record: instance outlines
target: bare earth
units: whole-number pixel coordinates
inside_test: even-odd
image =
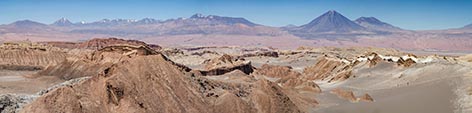
[[[393,49],[360,47],[348,48],[321,47],[317,48],[303,47],[296,49],[278,49],[269,47],[213,46],[192,46],[164,47],[156,46],[152,48],[147,44],[134,41],[121,40],[115,45],[99,45],[111,43],[94,43],[93,47],[79,47],[66,45],[70,43],[30,47],[35,44],[1,46],[0,58],[12,60],[1,60],[0,79],[0,97],[7,94],[22,95],[31,95],[31,101],[26,101],[18,107],[11,107],[18,112],[146,112],[237,112],[241,113],[252,112],[270,113],[275,112],[351,113],[466,113],[472,111],[472,69],[471,56],[461,52],[455,53],[436,53],[417,51],[400,51]],[[118,39],[100,40],[100,42],[105,42]],[[10,57],[11,52],[18,57]]]

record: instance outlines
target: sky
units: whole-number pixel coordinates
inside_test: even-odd
[[[0,0],[0,24],[8,24],[18,20],[23,20],[27,19],[43,23],[49,24],[63,17],[75,22],[85,21],[90,22],[105,19],[140,19],[148,17],[163,20],[182,17],[189,17],[197,12],[206,15],[214,15],[236,17],[243,17],[255,23],[264,25],[277,27],[289,25],[302,25],[307,23],[322,14],[330,10],[335,10],[353,21],[360,16],[375,17],[380,20],[405,29],[418,30],[445,29],[462,27],[468,24],[472,24],[472,0]]]

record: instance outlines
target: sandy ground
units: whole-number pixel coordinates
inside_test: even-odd
[[[64,81],[52,76],[46,77],[34,78],[34,79],[23,77],[26,75],[30,75],[35,73],[38,71],[22,71],[4,70],[0,70],[0,94],[12,93],[13,94],[34,94],[41,90],[45,89],[56,84],[63,82]]]
[[[381,90],[371,91],[365,92],[370,94],[374,98],[375,102],[370,103],[366,102],[352,103],[346,100],[336,99],[337,97],[332,94],[324,94],[317,97],[320,103],[332,103],[336,102],[336,104],[319,109],[315,112],[322,113],[453,113],[455,109],[454,101],[457,97],[455,95],[453,90],[458,87],[454,84],[453,85],[454,80],[459,80],[457,77],[456,79],[446,80],[438,82],[431,83],[414,86]],[[363,93],[355,93],[355,95],[360,95]]]
[[[399,68],[392,64],[386,63],[379,64],[375,67],[370,68],[365,66],[360,66],[354,73],[356,77],[347,81],[331,84],[321,82],[320,86],[324,92],[316,97],[321,105],[313,112],[322,113],[463,113],[457,111],[465,111],[464,102],[459,102],[465,100],[457,95],[465,95],[457,90],[465,90],[466,83],[470,83],[470,78],[468,75],[471,71],[471,67],[467,65],[439,62],[430,64],[417,64],[408,68]],[[346,100],[339,98],[335,95],[328,92],[336,87],[354,91],[355,96],[360,96],[366,92],[373,97],[375,101],[371,103],[364,102],[352,103]]]

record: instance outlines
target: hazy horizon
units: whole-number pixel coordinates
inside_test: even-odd
[[[73,22],[78,22],[82,21],[91,22],[103,19],[132,19],[153,18],[161,20],[183,17],[189,17],[197,12],[206,15],[214,15],[234,17],[242,17],[259,24],[277,27],[285,26],[290,24],[297,25],[303,25],[329,10],[335,10],[352,20],[362,17],[375,17],[380,20],[405,29],[421,30],[459,28],[472,23],[472,15],[468,14],[468,10],[472,10],[472,2],[464,0],[448,1],[436,1],[432,0],[412,1],[397,0],[383,1],[368,0],[356,1],[346,1],[342,0],[328,1],[317,0],[315,1],[309,1],[301,0],[297,2],[278,0],[269,2],[262,0],[250,1],[246,0],[228,1],[200,0],[190,0],[186,1],[182,0],[172,1],[132,1],[126,0],[110,1],[106,0],[96,1],[79,1],[75,0],[61,1],[55,0],[33,1],[34,0],[14,1],[7,0],[5,1],[0,1],[0,13],[3,15],[0,18],[0,24],[8,24],[20,20],[31,20],[43,23],[49,24],[63,17],[68,19]]]

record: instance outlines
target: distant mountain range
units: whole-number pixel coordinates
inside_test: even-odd
[[[332,10],[323,14],[306,24],[298,26],[294,25],[290,25],[282,27],[272,27],[259,24],[250,21],[244,18],[236,17],[228,17],[213,15],[209,15],[195,14],[187,18],[182,18],[163,20],[159,20],[151,18],[144,18],[139,20],[129,19],[104,19],[93,22],[72,22],[66,18],[62,18],[51,24],[45,24],[28,20],[23,20],[4,25],[0,25],[0,42],[3,40],[18,40],[22,39],[43,40],[81,40],[99,37],[122,37],[134,39],[148,40],[152,42],[162,42],[180,44],[184,43],[190,45],[197,44],[229,44],[234,43],[250,45],[272,45],[270,43],[277,45],[290,46],[313,45],[333,46],[334,45],[345,45],[366,46],[370,45],[386,47],[403,48],[416,48],[432,50],[437,50],[446,49],[452,46],[457,49],[464,50],[471,50],[472,32],[472,24],[456,29],[417,31],[403,29],[382,21],[374,17],[360,17],[354,20],[349,19],[334,10]],[[278,39],[267,39],[274,37]]]
[[[242,18],[228,17],[224,17],[213,15],[203,16],[205,15],[200,14],[197,14],[193,15],[189,18],[185,18],[171,19],[162,21],[151,18],[145,18],[140,20],[126,19],[102,19],[102,20],[89,23],[84,22],[74,23],[70,22],[68,19],[62,18],[56,21],[52,24],[49,25],[54,26],[64,26],[68,27],[75,26],[73,27],[94,26],[100,26],[104,27],[109,26],[116,26],[125,25],[129,26],[133,25],[154,24],[163,24],[175,22],[189,26],[196,25],[236,25],[240,24],[250,26],[261,26]]]
[[[354,22],[368,29],[375,31],[392,31],[403,30],[400,28],[387,23],[381,21],[374,17],[361,17],[357,19]]]
[[[197,34],[229,34],[252,35],[265,35],[270,36],[283,34],[284,32],[275,27],[269,27],[253,23],[243,18],[230,17],[226,17],[211,15],[206,16],[201,14],[196,14],[188,18],[171,19],[162,21],[150,18],[145,18],[140,20],[122,19],[105,19],[89,23],[85,22],[73,23],[67,19],[62,18],[49,25],[44,24],[28,20],[18,21],[4,26],[12,26],[7,29],[18,28],[24,29],[25,32],[30,32],[31,28],[36,28],[40,27],[53,29],[56,31],[75,33],[109,34],[120,35],[174,35]],[[42,29],[46,31],[50,29]],[[39,29],[35,29],[36,32]]]
[[[12,26],[25,28],[32,27],[44,27],[48,25],[41,23],[29,20],[20,20],[22,21],[17,21],[8,25]]]
[[[472,29],[472,24],[470,24],[465,26],[462,28],[471,29]]]
[[[195,14],[187,18],[181,18],[165,20],[158,20],[150,18],[145,18],[140,20],[126,19],[104,19],[97,21],[88,23],[86,22],[80,22],[74,23],[65,18],[61,18],[53,23],[48,25],[28,20],[18,21],[4,26],[10,26],[6,30],[14,28],[16,33],[17,31],[23,29],[24,31],[31,32],[28,30],[54,30],[66,32],[79,33],[108,34],[128,35],[133,34],[160,35],[174,35],[197,34],[225,34],[248,35],[265,35],[269,36],[280,35],[288,33],[307,39],[319,38],[342,37],[349,37],[363,35],[378,35],[395,32],[408,31],[381,21],[374,17],[361,17],[353,21],[347,18],[341,14],[333,10],[330,10],[306,24],[299,26],[292,25],[278,28],[257,24],[243,18],[218,16],[214,15],[209,15]],[[472,24],[464,27],[465,28],[471,28]],[[47,29],[40,29],[42,28],[49,28]]]

